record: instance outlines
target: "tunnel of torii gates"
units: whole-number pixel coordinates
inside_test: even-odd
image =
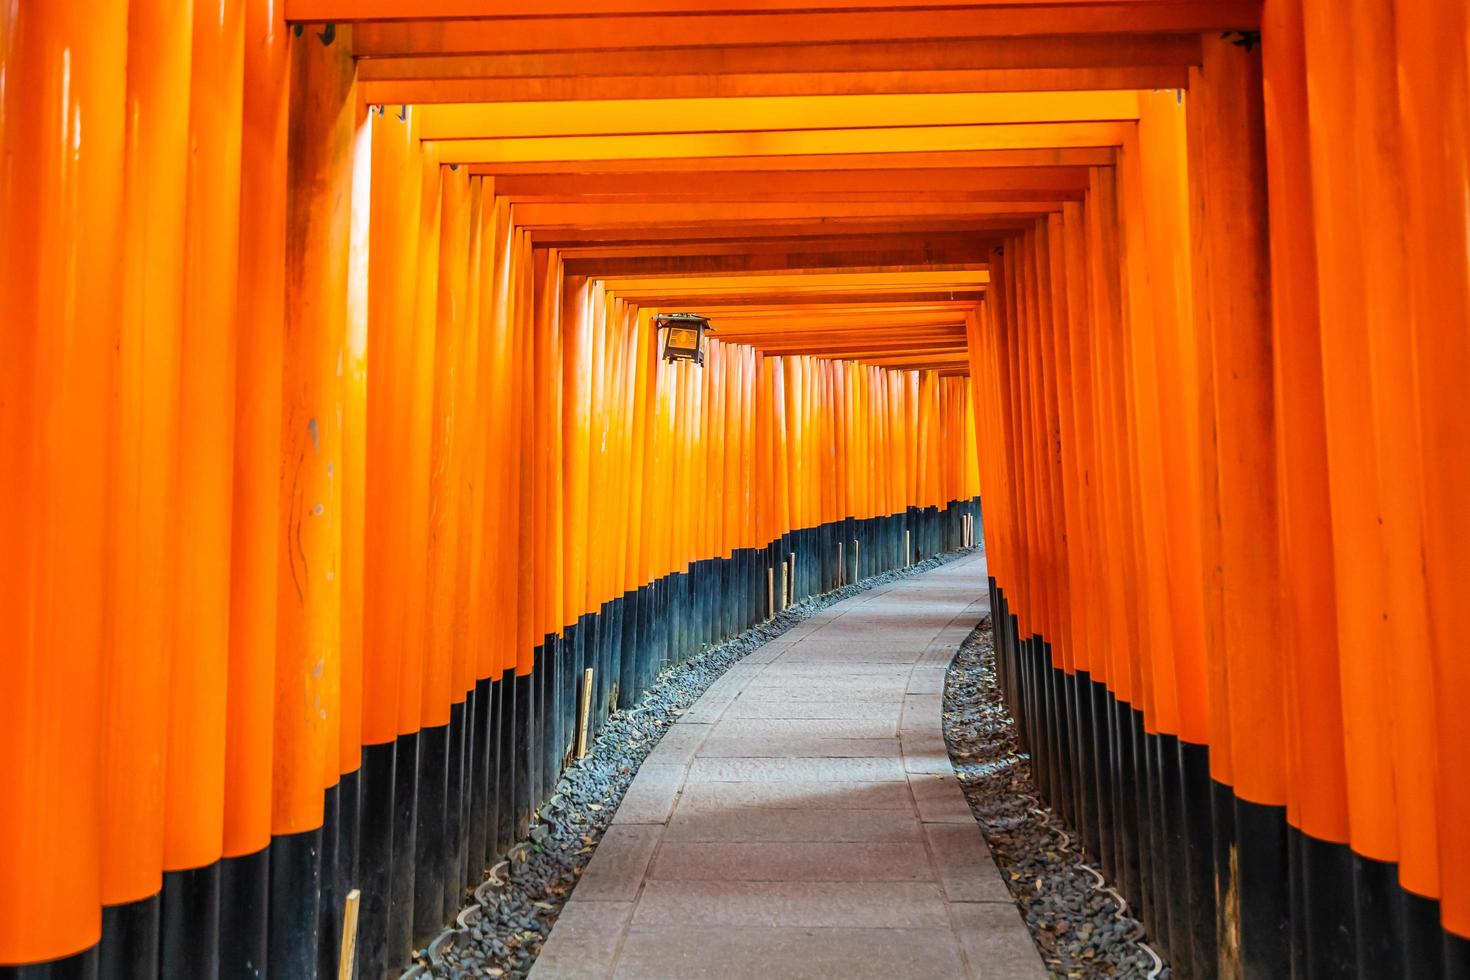
[[[519,834],[567,761],[589,667],[591,728],[638,697],[659,669],[799,599],[981,538],[986,544],[1002,681],[1044,796],[1126,897],[1180,977],[1470,977],[1470,411],[1470,25],[1464,0],[1202,2],[941,0],[482,0],[20,0],[0,6],[0,969],[19,977],[335,977],[345,892],[361,890],[359,976],[394,974]],[[654,315],[702,313],[715,328],[703,365],[660,360]]]

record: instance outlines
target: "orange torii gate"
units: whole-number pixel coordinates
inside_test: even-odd
[[[1470,965],[1470,792],[1457,777],[1470,750],[1466,716],[1470,431],[1460,401],[1470,382],[1470,26],[1463,3],[1296,0],[546,0],[531,7],[470,0],[226,0],[207,9],[157,0],[23,0],[0,11],[0,552],[0,974],[142,976],[331,975],[347,890],[362,889],[362,973],[381,977],[440,928],[486,863],[518,837],[565,762],[585,667],[595,669],[593,725],[643,690],[659,666],[771,614],[782,574],[797,598],[961,544],[967,520],[983,519],[1004,679],[1045,795],[1135,907],[1180,976],[1463,976]],[[691,308],[716,325],[705,368],[659,361],[653,315]]]

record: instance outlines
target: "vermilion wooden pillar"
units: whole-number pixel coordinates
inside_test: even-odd
[[[129,5],[128,114],[121,310],[117,322],[117,410],[112,420],[107,615],[103,704],[101,796],[108,819],[101,821],[102,859],[103,945],[99,953],[104,975],[131,976],[157,973],[163,834],[163,758],[167,728],[168,649],[179,599],[171,569],[176,508],[179,371],[192,21],[189,5],[139,3]]]
[[[0,70],[5,77],[0,114],[0,290],[6,298],[5,328],[0,330],[0,470],[7,474],[0,495],[0,679],[0,832],[0,963],[26,963],[74,956],[96,943],[100,928],[99,760],[102,706],[105,564],[99,560],[105,540],[109,485],[106,439],[112,414],[123,197],[127,27],[125,3],[8,5],[0,14]],[[79,975],[96,961],[85,957],[57,964],[60,975]]]
[[[275,660],[279,557],[281,400],[286,304],[285,235],[289,49],[289,32],[275,5],[261,0],[247,0],[244,15],[243,117],[240,170],[240,225],[229,624],[230,628],[226,718],[223,855],[220,903],[221,977],[239,977],[242,963],[265,963],[268,918],[275,698]]]
[[[1322,353],[1323,324],[1320,313],[1303,26],[1300,0],[1267,0],[1262,32],[1272,39],[1263,49],[1264,92],[1272,234],[1272,321],[1276,379],[1278,480],[1280,485],[1282,574],[1289,583],[1283,610],[1287,632],[1286,690],[1293,707],[1288,713],[1290,783],[1287,820],[1298,833],[1293,840],[1293,879],[1302,896],[1293,900],[1293,967],[1312,977],[1347,971],[1354,957],[1347,945],[1318,939],[1352,929],[1352,913],[1342,707],[1339,668],[1338,619]]]
[[[1470,511],[1462,505],[1470,488],[1470,418],[1463,409],[1464,392],[1470,389],[1470,289],[1470,200],[1464,192],[1470,181],[1470,58],[1465,41],[1470,22],[1465,5],[1450,0],[1428,3],[1396,5],[1394,21],[1407,240],[1409,322],[1415,348],[1418,409],[1424,463],[1421,488],[1426,591],[1435,683],[1436,753],[1438,759],[1437,810],[1442,924],[1451,933],[1446,942],[1445,974],[1470,969],[1470,833],[1470,785],[1454,776],[1470,762],[1470,713],[1461,710],[1460,693],[1470,688],[1470,661],[1457,651],[1456,639],[1470,630],[1470,605],[1462,600],[1470,575]]]
[[[1206,467],[1205,523],[1218,527],[1221,631],[1211,636],[1210,655],[1223,671],[1229,727],[1212,722],[1212,757],[1228,748],[1228,775],[1217,767],[1216,778],[1228,778],[1233,791],[1233,862],[1220,863],[1228,854],[1217,851],[1217,890],[1234,901],[1225,901],[1219,969],[1222,976],[1275,977],[1289,969],[1286,884],[1284,704],[1274,688],[1254,681],[1273,672],[1284,642],[1281,602],[1275,439],[1274,356],[1272,349],[1264,129],[1259,46],[1206,36],[1202,67],[1192,71],[1189,93],[1190,187],[1197,207],[1191,217],[1197,275],[1194,302],[1201,361],[1211,365],[1215,417],[1214,474]],[[1206,545],[1206,595],[1213,577],[1212,550]],[[1227,805],[1222,796],[1216,809],[1218,827]]]
[[[169,651],[168,727],[164,766],[165,813],[162,972],[213,971],[218,961],[219,867],[223,844],[225,719],[227,701],[237,312],[239,190],[242,116],[244,3],[228,2],[211,11],[194,10],[189,121],[191,152],[187,168],[177,458],[178,478],[172,575],[194,598],[179,605]]]
[[[282,400],[279,565],[269,959],[271,973],[293,974],[313,971],[318,958],[318,915],[323,883],[324,839],[324,819],[334,808],[339,756],[328,726],[340,726],[342,495],[341,491],[343,383],[340,367],[345,356],[350,236],[356,112],[349,29],[325,27],[299,33],[291,41],[291,111],[294,119],[288,144],[286,222],[286,325]]]

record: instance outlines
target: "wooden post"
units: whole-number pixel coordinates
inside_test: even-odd
[[[353,888],[346,897],[344,910],[342,938],[339,959],[338,980],[351,980],[354,974],[357,939],[357,924],[361,893],[359,889]]]
[[[841,586],[845,584],[844,542],[838,542],[838,564],[837,585]]]
[[[776,615],[774,581],[774,568],[768,566],[767,570],[768,602],[768,619],[772,618]]]
[[[579,759],[586,755],[587,747],[587,735],[593,684],[594,668],[587,668],[584,673],[582,688],[582,698],[577,731],[577,749],[576,754]]]
[[[860,541],[854,538],[854,580],[861,579],[860,550]]]
[[[911,532],[907,529],[905,531],[905,565],[906,567],[912,564]]]

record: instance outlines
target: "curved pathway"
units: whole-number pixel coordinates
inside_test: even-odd
[[[954,777],[941,731],[941,698],[946,669],[960,643],[987,611],[984,558],[977,555],[875,589],[824,609],[734,666],[668,732],[641,768],[536,963],[532,980],[599,978],[963,978],[1030,980],[1047,975]]]

